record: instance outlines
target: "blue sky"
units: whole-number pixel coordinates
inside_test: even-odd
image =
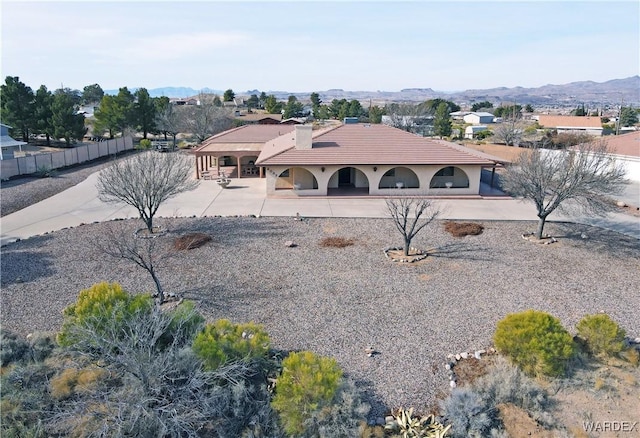
[[[220,89],[305,92],[332,89],[397,91],[404,88],[432,88],[439,91],[518,86],[531,87],[585,80],[601,82],[640,74],[640,1],[610,1],[423,1],[401,2],[327,1],[267,2],[263,1],[135,2],[107,2],[97,1],[39,2],[2,0],[0,8],[2,27],[2,76],[16,76],[36,90],[42,83],[52,90],[61,86],[80,89],[96,82],[106,89],[116,89],[122,86],[153,88],[171,86]]]

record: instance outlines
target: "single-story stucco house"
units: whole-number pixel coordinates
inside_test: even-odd
[[[601,136],[603,133],[602,123],[600,117],[590,116],[575,116],[553,115],[538,115],[538,122],[541,127],[549,129],[554,129],[559,133],[571,133],[578,134],[583,133],[595,136]]]
[[[322,196],[347,194],[393,196],[405,195],[479,195],[482,168],[494,169],[502,164],[502,160],[450,142],[422,137],[399,129],[380,124],[344,124],[336,127],[314,130],[311,125],[297,125],[291,132],[268,141],[264,144],[255,164],[265,170],[267,196]]]

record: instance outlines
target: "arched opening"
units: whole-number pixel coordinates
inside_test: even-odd
[[[469,188],[469,179],[466,173],[460,168],[453,166],[448,166],[440,169],[433,177],[430,182],[429,188]]]
[[[242,177],[252,177],[259,176],[259,169],[256,165],[255,167],[255,163],[259,157],[255,156],[248,155],[240,157],[240,163],[241,173]]]
[[[344,167],[333,173],[328,182],[328,195],[347,195],[352,194],[354,195],[369,194],[369,182],[367,176],[359,169],[352,167]]]
[[[405,167],[397,167],[388,170],[382,177],[379,183],[378,189],[386,189],[419,188],[419,178],[413,170]]]
[[[307,169],[299,167],[292,167],[281,172],[276,179],[275,190],[309,190],[318,189],[318,184],[314,175]]]

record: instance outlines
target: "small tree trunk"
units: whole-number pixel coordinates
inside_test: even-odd
[[[48,134],[46,134],[46,145],[49,146],[50,146],[50,135]]]
[[[409,239],[405,239],[404,248],[404,254],[405,256],[409,256],[410,246],[411,241]]]
[[[166,130],[165,132],[164,130],[164,141],[168,141],[167,134]]]
[[[535,237],[538,239],[542,239],[542,235],[544,227],[546,220],[546,215],[544,216],[539,216],[539,221],[538,223]]]
[[[149,270],[149,271],[152,277],[156,287],[158,296],[158,301],[161,305],[165,301],[163,289],[159,279],[155,273],[155,271],[152,266]]]

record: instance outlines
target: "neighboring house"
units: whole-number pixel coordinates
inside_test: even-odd
[[[493,123],[494,115],[488,112],[473,112],[463,116],[464,123],[469,123],[475,125]]]
[[[251,113],[240,113],[236,115],[234,119],[245,124],[277,124],[281,123],[282,119],[282,114]]]
[[[265,143],[282,135],[290,133],[294,130],[294,125],[272,124],[247,124],[218,134],[208,138],[192,151],[196,158],[196,170],[197,178],[201,177],[201,172],[213,172],[216,177],[221,171],[225,173],[227,177],[237,178],[244,177],[263,177],[263,169],[256,166],[257,159]]]
[[[467,126],[465,129],[465,138],[468,139],[472,139],[480,132],[485,131],[488,129],[486,125],[476,125],[472,126]]]
[[[604,137],[608,148],[612,155],[615,155],[617,160],[624,164],[627,172],[626,178],[636,182],[640,181],[640,131],[633,132],[619,135],[612,135]]]
[[[559,133],[571,133],[578,134],[582,133],[601,137],[603,129],[600,117],[584,116],[572,116],[550,115],[538,115],[538,122],[541,127],[548,129],[554,129]]]
[[[22,145],[26,145],[27,143],[22,141],[18,141],[9,136],[8,130],[12,127],[4,124],[0,124],[0,160],[9,159],[14,158],[14,152],[16,148],[22,151]]]
[[[502,160],[449,142],[421,137],[396,128],[383,125],[349,124],[313,132],[311,125],[296,125],[294,132],[266,141],[255,164],[266,169],[267,196],[281,195],[318,196],[352,194],[393,196],[430,195],[479,195],[482,168],[494,169],[502,164]]]
[[[463,120],[464,116],[465,116],[471,113],[468,111],[458,111],[454,112],[451,112],[450,115],[451,116],[453,120]]]

